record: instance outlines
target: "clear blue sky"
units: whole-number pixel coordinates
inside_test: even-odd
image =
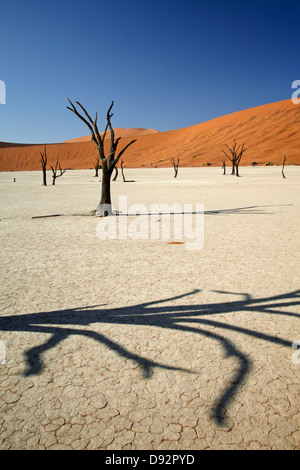
[[[6,104],[0,104],[0,141],[31,143],[57,142],[89,134],[88,129],[67,108],[67,98],[80,101],[93,116],[97,110],[100,130],[105,127],[106,111],[113,99],[115,103],[112,126],[153,128],[163,131],[190,126],[216,117],[243,109],[290,98],[292,81],[300,79],[300,0],[152,0],[84,0],[0,0],[0,79],[6,83]]]

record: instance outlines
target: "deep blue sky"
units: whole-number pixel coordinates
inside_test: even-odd
[[[243,109],[290,98],[292,93],[291,83],[300,78],[300,0],[202,0],[106,0],[52,0],[0,0],[0,79],[6,82],[6,104],[0,104],[0,141],[31,143],[57,142],[89,134],[88,129],[67,108],[67,98],[80,101],[92,115],[97,111],[100,130],[104,129],[106,112],[113,98],[115,104],[114,109],[113,126],[154,128],[160,131],[182,128]]]

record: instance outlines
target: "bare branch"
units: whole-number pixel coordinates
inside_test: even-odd
[[[108,124],[107,122],[105,129],[105,131],[104,131],[102,139],[104,143],[105,136],[106,138],[106,133],[108,128]]]
[[[114,130],[111,124],[111,117],[114,115],[111,113],[110,112],[113,106],[114,102],[112,101],[111,105],[108,111],[107,112],[107,124],[110,131],[111,137],[111,142],[110,153],[113,153],[115,150],[115,139]]]
[[[102,140],[97,126],[97,117],[98,119],[97,112],[96,113],[96,114],[94,122],[86,110],[80,103],[81,102],[76,101],[76,102],[84,112],[87,117],[92,125],[93,127],[93,131],[97,138],[97,144],[100,145],[102,144]]]
[[[80,103],[81,102],[76,101],[76,105],[77,103],[79,107],[80,105],[80,107],[84,112],[86,116],[92,125],[94,125],[94,122],[86,110]]]
[[[53,166],[50,165],[50,166],[52,170],[53,185],[55,185],[55,182],[56,178],[63,176],[63,175],[66,171],[67,170],[62,170],[59,161],[57,161],[54,169]],[[57,170],[61,171],[60,172],[60,174],[57,174]]]
[[[116,164],[115,166],[115,175],[113,179],[112,180],[112,181],[116,181],[116,180],[118,176],[118,168]]]
[[[221,149],[221,151],[225,154],[228,159],[232,161],[232,160],[225,151]]]
[[[129,146],[136,142],[137,139],[135,139],[133,140],[126,145],[120,152],[117,157],[113,160],[112,164],[115,166],[124,152],[126,151]]]
[[[94,132],[93,128],[89,122],[78,112],[76,108],[71,101],[67,98],[72,107],[73,108],[71,108],[67,106],[67,110],[68,109],[71,111],[80,119],[86,124],[89,129],[91,133],[92,139],[93,140],[97,143]],[[80,104],[79,105],[82,107]],[[76,103],[78,103],[77,101]]]

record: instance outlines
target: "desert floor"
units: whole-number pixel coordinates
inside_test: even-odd
[[[128,207],[135,203],[144,204],[147,210],[143,220],[151,220],[151,203],[183,204],[204,204],[204,247],[198,250],[188,250],[184,244],[171,244],[165,239],[98,239],[96,232],[97,226],[107,220],[79,215],[95,209],[100,199],[100,183],[91,170],[68,171],[52,187],[50,171],[48,187],[43,187],[41,172],[0,173],[1,272],[0,371],[0,449],[173,449],[300,449],[300,419],[299,408],[300,356],[292,342],[300,341],[299,258],[300,166],[286,166],[284,181],[280,167],[240,167],[241,178],[222,174],[221,168],[179,168],[178,179],[173,179],[173,169],[126,169],[125,176],[131,182],[123,183],[121,176],[112,185],[113,203],[118,210],[118,196],[128,196]],[[138,225],[139,218],[131,214],[113,219]],[[155,224],[162,224],[161,216],[156,215]]]

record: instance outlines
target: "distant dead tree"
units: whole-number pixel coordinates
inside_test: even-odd
[[[282,175],[285,180],[284,168],[286,160],[286,156],[284,155],[283,163],[282,168]]]
[[[241,145],[237,147],[237,144],[235,139],[231,149],[226,143],[227,150],[228,149],[229,150],[229,154],[227,154],[223,149],[222,151],[226,156],[232,163],[232,173],[230,174],[234,175],[239,176],[239,173],[238,168],[243,154],[247,149],[244,148],[245,144],[243,143],[241,147]]]
[[[78,111],[71,101],[68,99],[71,107],[66,107],[86,124],[90,131],[92,140],[95,144],[100,158],[102,170],[102,180],[101,197],[100,202],[95,211],[96,216],[106,216],[112,213],[111,200],[111,191],[110,187],[111,181],[111,176],[114,169],[120,158],[129,146],[136,142],[136,139],[131,141],[116,155],[117,147],[121,137],[116,138],[111,123],[111,119],[113,115],[111,112],[114,102],[112,101],[111,105],[108,110],[106,118],[107,122],[103,136],[100,135],[97,124],[97,113],[94,121],[84,107],[76,100],[76,103],[84,113],[85,117],[81,114]],[[111,141],[109,154],[105,157],[104,146],[105,135],[109,128]]]
[[[136,182],[133,180],[126,180],[125,177],[123,167],[124,161],[121,161],[121,169],[123,180],[123,182]]]
[[[222,167],[223,171],[223,175],[227,174],[226,173],[226,164],[225,160],[223,160],[223,164]]]
[[[46,143],[44,146],[44,153],[40,152],[41,158],[40,162],[41,161],[43,176],[43,186],[47,186],[47,174],[46,170],[47,162]]]
[[[239,176],[239,165],[244,152],[247,150],[244,146],[245,145],[243,142],[241,150],[237,149],[237,157],[235,162],[236,176],[240,177]]]
[[[52,174],[53,183],[51,184],[55,185],[55,182],[57,178],[63,176],[63,175],[66,171],[67,170],[62,170],[59,161],[57,161],[54,169],[53,166],[51,166]],[[56,173],[59,171],[59,174]]]
[[[124,161],[121,161],[121,169],[123,180],[123,182],[127,182],[126,181],[123,168]]]
[[[96,161],[94,163],[95,174],[94,177],[98,177],[98,173],[99,169],[101,169],[100,159],[99,155],[96,159]]]
[[[178,171],[179,162],[180,162],[179,158],[178,158],[176,163],[174,157],[172,157],[171,160],[171,162],[173,166],[175,172],[174,177],[175,178],[177,177]]]

